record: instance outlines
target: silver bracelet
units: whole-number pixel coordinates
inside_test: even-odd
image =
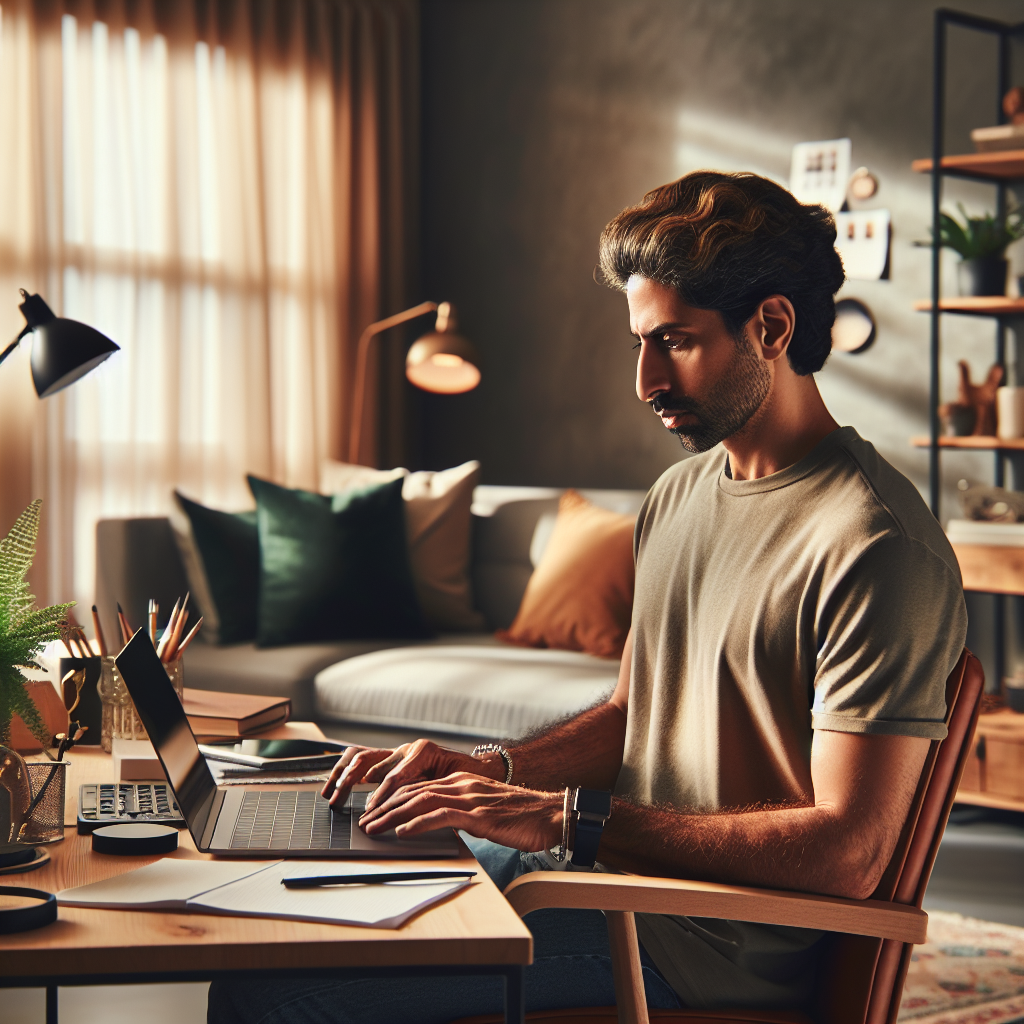
[[[571,788],[567,786],[564,792],[563,807],[563,822],[561,843],[557,851],[554,855],[556,862],[560,863],[564,862],[567,854],[567,847],[569,828],[569,813]]]
[[[501,756],[506,768],[506,773],[505,784],[511,784],[513,773],[513,761],[511,756],[507,750],[501,745],[492,743],[478,745],[471,751],[471,756],[476,757],[483,754],[490,753],[497,753]]]

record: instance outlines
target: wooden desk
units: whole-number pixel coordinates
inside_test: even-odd
[[[269,919],[60,907],[58,923],[35,931],[0,937],[0,987],[47,987],[47,1024],[56,1024],[56,986],[203,980],[248,974],[314,977],[356,967],[361,974],[400,976],[423,974],[501,974],[505,979],[507,1021],[523,1021],[523,967],[532,961],[532,935],[483,871],[477,882],[396,929],[377,929]],[[154,857],[117,857],[91,853],[91,837],[76,835],[73,810],[65,840],[48,846],[52,862],[30,873],[0,876],[0,884],[56,891],[118,875],[158,859]],[[75,748],[68,786],[76,793],[78,782],[101,781],[100,771],[110,772],[110,757],[99,751]],[[186,829],[181,831],[176,859],[211,859],[196,850]],[[462,858],[444,863],[455,868],[478,868],[468,849]],[[395,867],[410,868],[416,862],[400,861]],[[435,860],[421,866],[438,867]]]

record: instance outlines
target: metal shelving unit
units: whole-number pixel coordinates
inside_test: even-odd
[[[1012,24],[942,8],[935,11],[932,158],[912,162],[913,170],[932,175],[932,238],[939,238],[943,181],[947,176],[991,184],[996,188],[996,216],[1006,216],[1008,184],[1024,180],[1024,150],[954,155],[945,155],[945,128],[948,28],[953,25],[997,37],[998,43],[996,77],[996,123],[1005,123],[1001,100],[1010,87],[1011,40],[1024,37],[1024,23]],[[941,452],[943,448],[987,448],[994,452],[994,473],[996,486],[1004,485],[1007,456],[1017,447],[993,439],[974,439],[974,443],[961,443],[969,439],[949,439],[941,436],[939,418],[940,382],[941,322],[945,314],[992,317],[996,324],[995,340],[996,362],[1006,367],[1007,320],[1024,316],[1024,301],[998,297],[942,299],[941,291],[939,246],[932,248],[931,299],[915,306],[930,313],[930,374],[929,494],[932,513],[940,518],[941,488]],[[973,567],[969,575],[965,573],[965,587],[995,593],[995,667],[998,680],[1005,674],[1005,594],[1024,595],[1024,566],[1017,584],[1004,573],[989,572],[990,564],[1001,558],[1005,569],[1005,549],[965,549],[957,551],[960,561]],[[998,580],[998,589],[989,589]]]

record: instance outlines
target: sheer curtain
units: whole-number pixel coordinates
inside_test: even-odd
[[[0,331],[18,332],[17,286],[42,293],[56,313],[91,323],[123,347],[98,370],[55,398],[39,403],[27,378],[27,351],[0,369],[0,512],[6,525],[34,495],[44,497],[44,527],[35,584],[38,597],[93,602],[95,522],[103,517],[165,514],[173,487],[223,509],[252,506],[243,475],[250,472],[293,486],[315,487],[319,461],[343,453],[354,343],[365,324],[408,303],[411,278],[417,63],[416,0],[188,0],[97,3],[3,2],[0,23],[0,131],[10,144],[0,168]],[[363,461],[376,461],[375,408],[367,409]]]

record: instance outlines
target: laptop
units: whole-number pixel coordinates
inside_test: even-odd
[[[182,706],[148,635],[140,628],[114,660],[155,749],[176,800],[198,850],[220,856],[279,857],[424,859],[460,856],[463,851],[454,829],[446,828],[401,840],[392,832],[370,838],[356,824],[365,806],[367,792],[353,793],[343,810],[333,811],[318,790],[232,786],[218,786],[199,747]]]

